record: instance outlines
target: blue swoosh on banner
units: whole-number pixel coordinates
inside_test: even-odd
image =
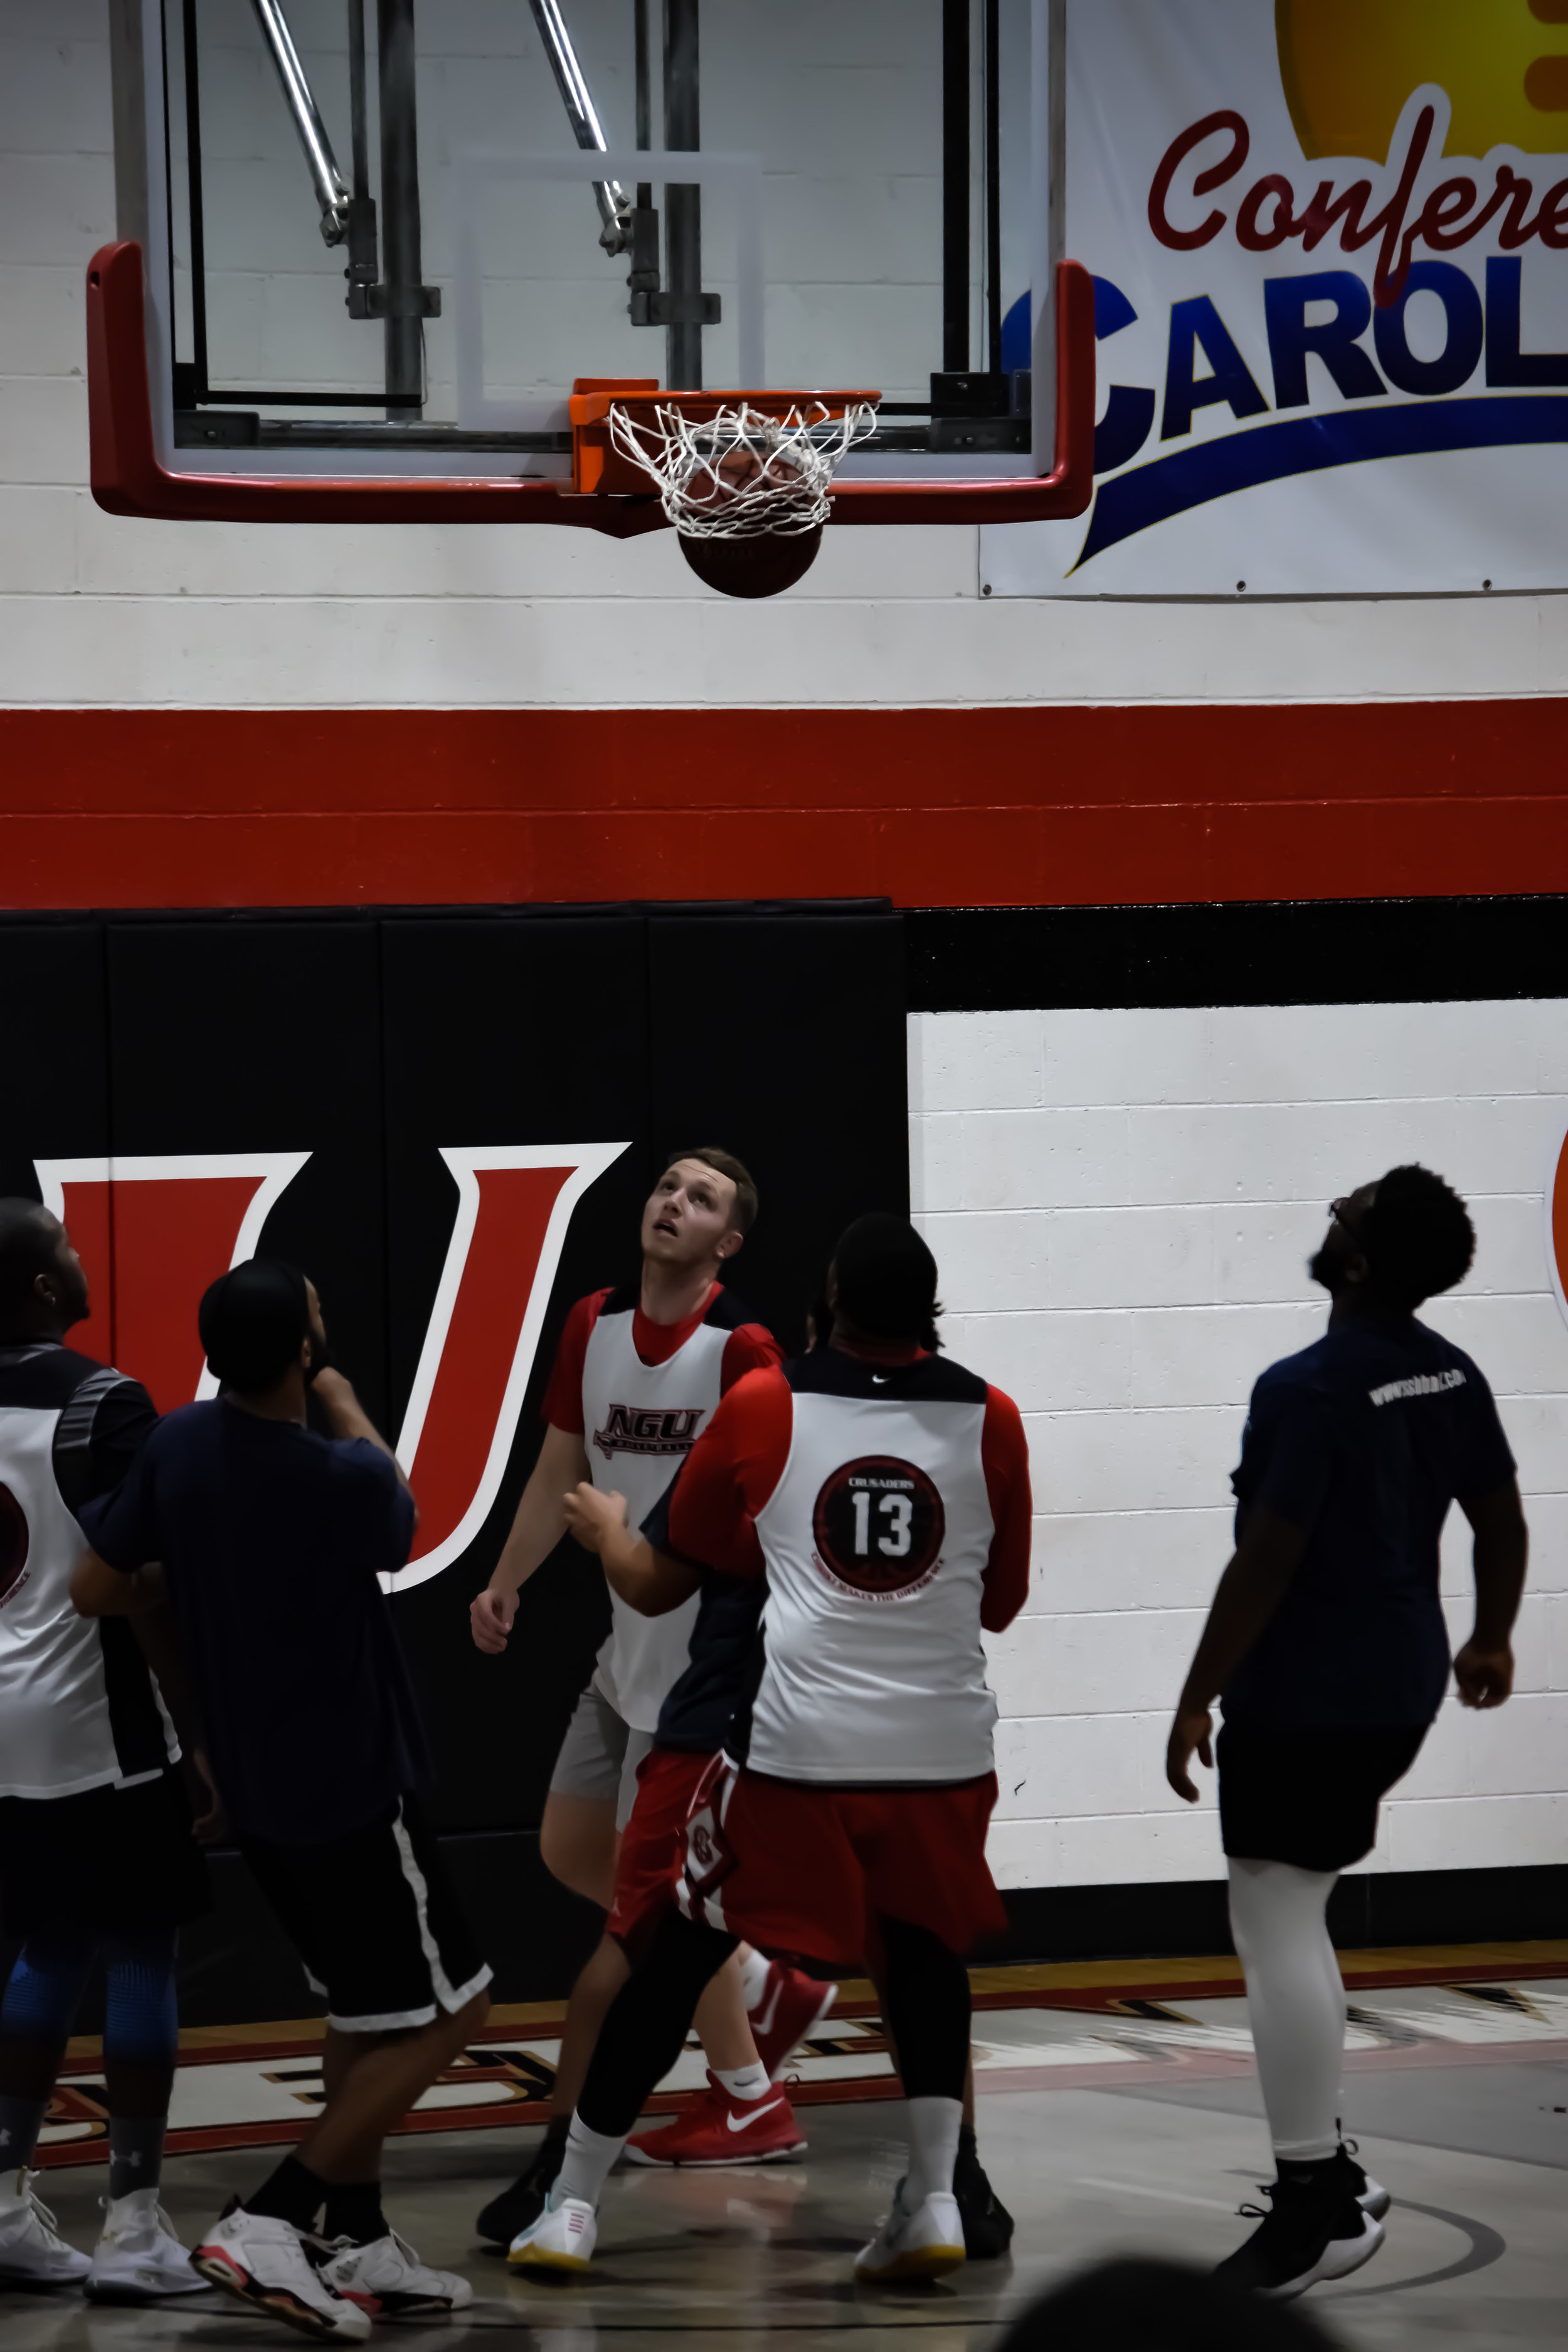
[[[1281,421],[1206,441],[1114,477],[1100,487],[1089,530],[1075,570],[1096,555],[1148,528],[1213,499],[1265,483],[1347,464],[1464,448],[1568,442],[1568,397],[1530,395],[1428,401]]]

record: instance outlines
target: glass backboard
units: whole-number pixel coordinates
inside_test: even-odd
[[[875,387],[881,395],[876,435],[845,464],[844,478],[921,484],[1037,479],[1056,462],[1055,266],[1061,258],[1057,0],[115,0],[116,158],[121,236],[142,245],[152,432],[160,465],[184,474],[570,483],[572,387],[584,378],[679,387]]]

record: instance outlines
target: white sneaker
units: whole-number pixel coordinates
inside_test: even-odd
[[[467,2278],[429,2268],[395,2231],[364,2245],[342,2238],[317,2274],[337,2294],[374,2318],[384,2319],[416,2315],[440,2318],[471,2305],[473,2290]]]
[[[855,2257],[855,2275],[867,2280],[889,2280],[935,2276],[963,2264],[965,2260],[963,2229],[958,2203],[950,2192],[932,2192],[911,2212],[902,2203],[904,2182],[900,2182],[890,2214],[879,2223],[876,2237]]]
[[[279,2218],[253,2214],[237,2204],[216,2223],[189,2258],[201,2277],[226,2289],[257,2311],[311,2336],[362,2342],[370,2335],[369,2314],[335,2293],[318,2274],[306,2253],[303,2232]]]
[[[56,2217],[34,2196],[31,2184],[40,2177],[25,2167],[0,2174],[0,2283],[42,2288],[78,2284],[87,2277],[91,2262],[58,2235]]]
[[[507,2257],[510,2266],[579,2273],[588,2270],[596,2242],[596,2215],[593,2206],[584,2201],[563,2198],[553,2189],[542,2214],[513,2239]]]
[[[165,2296],[206,2290],[207,2282],[192,2268],[190,2257],[159,2204],[157,2187],[147,2187],[118,2200],[100,2200],[106,2219],[84,2285],[89,2300],[119,2303],[139,2303]]]

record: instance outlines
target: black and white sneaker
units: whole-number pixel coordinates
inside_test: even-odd
[[[566,2129],[548,2130],[528,2168],[479,2213],[476,2224],[478,2235],[504,2249],[542,2217],[562,2166],[566,2146]]]
[[[1364,2170],[1355,2159],[1358,2144],[1354,2141],[1341,2141],[1335,2159],[1343,2186],[1366,2213],[1380,2221],[1387,2213],[1393,2201],[1389,2190]]]
[[[998,2259],[1008,2251],[1015,2231],[1014,2219],[999,2200],[979,2159],[973,2132],[964,2128],[961,2133],[952,2189],[962,2219],[966,2254],[971,2262]]]
[[[1244,2204],[1240,2213],[1261,2222],[1245,2244],[1217,2266],[1215,2275],[1233,2286],[1275,2300],[1298,2296],[1317,2283],[1346,2277],[1372,2258],[1384,2241],[1383,2226],[1357,2202],[1345,2185],[1336,2158],[1318,2168],[1305,2181],[1282,2176],[1263,2192],[1270,2200],[1269,2210]]]

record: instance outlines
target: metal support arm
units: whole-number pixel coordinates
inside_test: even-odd
[[[329,246],[342,243],[348,236],[353,194],[338,165],[326,129],[300,61],[279,0],[252,0],[253,8],[270,56],[309,169],[321,211],[321,236]]]
[[[594,103],[563,16],[559,0],[531,0],[532,14],[550,60],[569,121],[579,149],[605,152],[607,144]],[[606,252],[613,255],[630,250],[633,239],[633,204],[624,188],[614,179],[594,184],[594,192],[603,225],[600,240]]]

